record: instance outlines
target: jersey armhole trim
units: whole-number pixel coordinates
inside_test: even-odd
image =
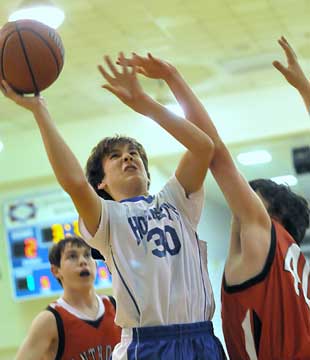
[[[116,311],[116,301],[114,297],[110,295],[108,295],[108,297],[113,306],[115,311]]]
[[[53,307],[49,306],[45,309],[51,312],[55,316],[57,328],[58,336],[58,346],[57,353],[55,359],[56,360],[61,360],[64,352],[65,344],[65,338],[63,322],[60,315],[59,314]]]
[[[223,278],[223,288],[225,292],[230,293],[234,293],[238,292],[243,291],[255,285],[264,280],[267,276],[273,263],[274,257],[275,257],[276,247],[276,241],[277,243],[275,228],[273,223],[272,221],[271,234],[271,239],[270,246],[266,261],[263,270],[252,278],[247,280],[240,284],[234,285],[227,285],[226,279],[225,277],[225,273],[224,271]]]

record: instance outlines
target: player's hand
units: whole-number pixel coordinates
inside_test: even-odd
[[[299,63],[296,55],[293,49],[283,35],[278,41],[279,45],[281,46],[285,53],[287,61],[287,66],[284,66],[280,61],[273,61],[273,65],[277,70],[281,72],[288,82],[298,90],[302,92],[306,89],[309,89],[310,84],[305,75]]]
[[[134,110],[142,114],[146,114],[147,110],[148,102],[152,100],[143,90],[137,78],[136,73],[136,67],[132,66],[130,69],[125,62],[125,58],[123,53],[119,53],[119,57],[121,60],[121,70],[120,72],[112,62],[109,56],[104,56],[107,67],[113,75],[111,76],[106,70],[103,65],[99,65],[98,68],[100,72],[107,82],[108,83],[101,86],[106,89],[112,93],[120,99],[124,103],[130,107]]]
[[[160,59],[156,58],[150,53],[147,54],[147,57],[143,57],[133,52],[131,58],[122,58],[118,57],[117,64],[130,66],[135,66],[137,70],[136,71],[141,74],[147,77],[154,79],[159,79],[166,80],[177,70],[170,64]]]
[[[18,94],[13,90],[5,80],[2,80],[0,87],[1,92],[5,95],[4,96],[10,99],[16,103],[18,105],[32,112],[34,112],[39,108],[43,106],[44,108],[46,105],[44,99],[40,96],[26,96]]]

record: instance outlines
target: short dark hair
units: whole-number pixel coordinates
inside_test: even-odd
[[[309,209],[307,201],[303,197],[296,194],[286,185],[278,184],[271,180],[267,179],[256,179],[249,182],[250,185],[254,191],[259,192],[268,203],[268,208],[267,210],[270,216],[279,220],[284,227],[291,235],[299,246],[304,238],[306,230],[309,225]]]
[[[141,158],[149,180],[150,180],[150,174],[148,168],[148,159],[145,151],[142,145],[133,138],[124,136],[117,135],[113,137],[107,137],[101,140],[92,150],[91,154],[88,159],[86,166],[86,176],[89,182],[99,196],[107,200],[114,200],[106,191],[98,188],[98,184],[100,184],[105,175],[103,170],[102,161],[108,155],[114,150],[116,146],[121,145],[132,145],[138,152]]]
[[[60,267],[61,257],[67,244],[70,244],[77,247],[84,247],[88,249],[92,249],[91,248],[81,237],[75,236],[71,236],[63,239],[56,243],[50,248],[48,257],[49,259],[50,264]]]

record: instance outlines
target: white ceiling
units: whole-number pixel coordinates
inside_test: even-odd
[[[165,174],[170,173],[175,155],[180,152],[180,147],[151,123],[136,116],[100,87],[102,81],[96,68],[105,53],[115,57],[121,49],[126,53],[133,51],[144,54],[148,51],[173,63],[182,73],[210,111],[220,132],[234,154],[254,148],[266,148],[272,152],[273,159],[271,163],[257,167],[239,167],[248,178],[276,176],[293,172],[291,154],[292,147],[310,143],[310,133],[309,120],[298,96],[272,67],[271,62],[276,59],[283,60],[283,55],[276,41],[283,33],[294,46],[306,73],[310,74],[310,29],[309,24],[310,0],[130,0],[53,0],[66,14],[65,21],[58,30],[65,46],[65,66],[58,80],[42,94],[48,101],[53,118],[83,164],[93,144],[103,136],[118,133],[128,133],[143,142],[157,167]],[[30,115],[1,97],[0,102],[0,139],[4,144],[4,149],[0,154],[0,188],[51,174],[34,122]],[[142,80],[144,88],[161,102],[172,102],[171,96],[162,82]],[[5,24],[8,16],[19,4],[19,0],[0,0],[0,24]],[[304,194],[303,188],[297,185],[296,190]]]

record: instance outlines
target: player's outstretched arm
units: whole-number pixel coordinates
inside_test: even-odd
[[[47,358],[52,358],[52,355],[56,355],[58,343],[58,335],[56,321],[54,316],[51,312],[47,311],[43,311],[34,319],[28,332],[27,336],[17,352],[15,360],[41,360]]]
[[[90,186],[78,161],[60,134],[51,118],[43,98],[39,96],[23,96],[16,93],[4,80],[1,87],[0,85],[1,90],[5,96],[9,98],[18,105],[32,112],[40,131],[47,155],[56,177],[59,183],[62,187],[71,197],[79,214],[83,219],[90,233],[94,234],[98,226],[100,215],[100,201],[97,195],[91,186]]]
[[[197,191],[201,187],[213,154],[213,142],[206,134],[194,125],[184,119],[179,117],[151,98],[144,92],[137,79],[135,66],[128,68],[123,53],[120,54],[121,70],[115,67],[108,56],[104,58],[110,71],[113,75],[107,72],[103,66],[99,66],[99,70],[107,82],[103,87],[111,92],[115,95],[124,103],[136,111],[146,116],[151,118],[172,135],[177,140],[188,149],[185,160],[181,161],[176,174],[184,189],[187,194]]]
[[[280,61],[274,61],[273,65],[285,78],[292,86],[296,88],[302,97],[305,104],[308,112],[310,112],[310,83],[306,77],[298,61],[298,59],[293,49],[284,36],[282,36],[278,41],[279,45],[281,46],[285,53],[287,62],[287,66],[283,65]]]
[[[132,58],[126,60],[126,64],[137,66],[138,72],[148,77],[162,79],[166,82],[184,111],[186,118],[197,126],[210,136],[214,143],[215,149],[213,159],[211,163],[210,168],[228,203],[233,213],[234,217],[240,224],[250,225],[251,229],[260,228],[266,229],[266,233],[269,233],[270,225],[270,219],[262,203],[255,193],[250,187],[248,183],[239,172],[227,148],[221,139],[208,113],[202,104],[178,71],[170,64],[149,54],[146,58],[133,53]],[[258,259],[260,250],[262,250],[262,259],[264,260],[265,253],[262,241],[260,243],[256,241],[255,236],[243,236],[241,240],[241,249],[244,253],[251,254]],[[257,251],[257,244],[261,245]],[[265,246],[268,247],[267,241]]]

